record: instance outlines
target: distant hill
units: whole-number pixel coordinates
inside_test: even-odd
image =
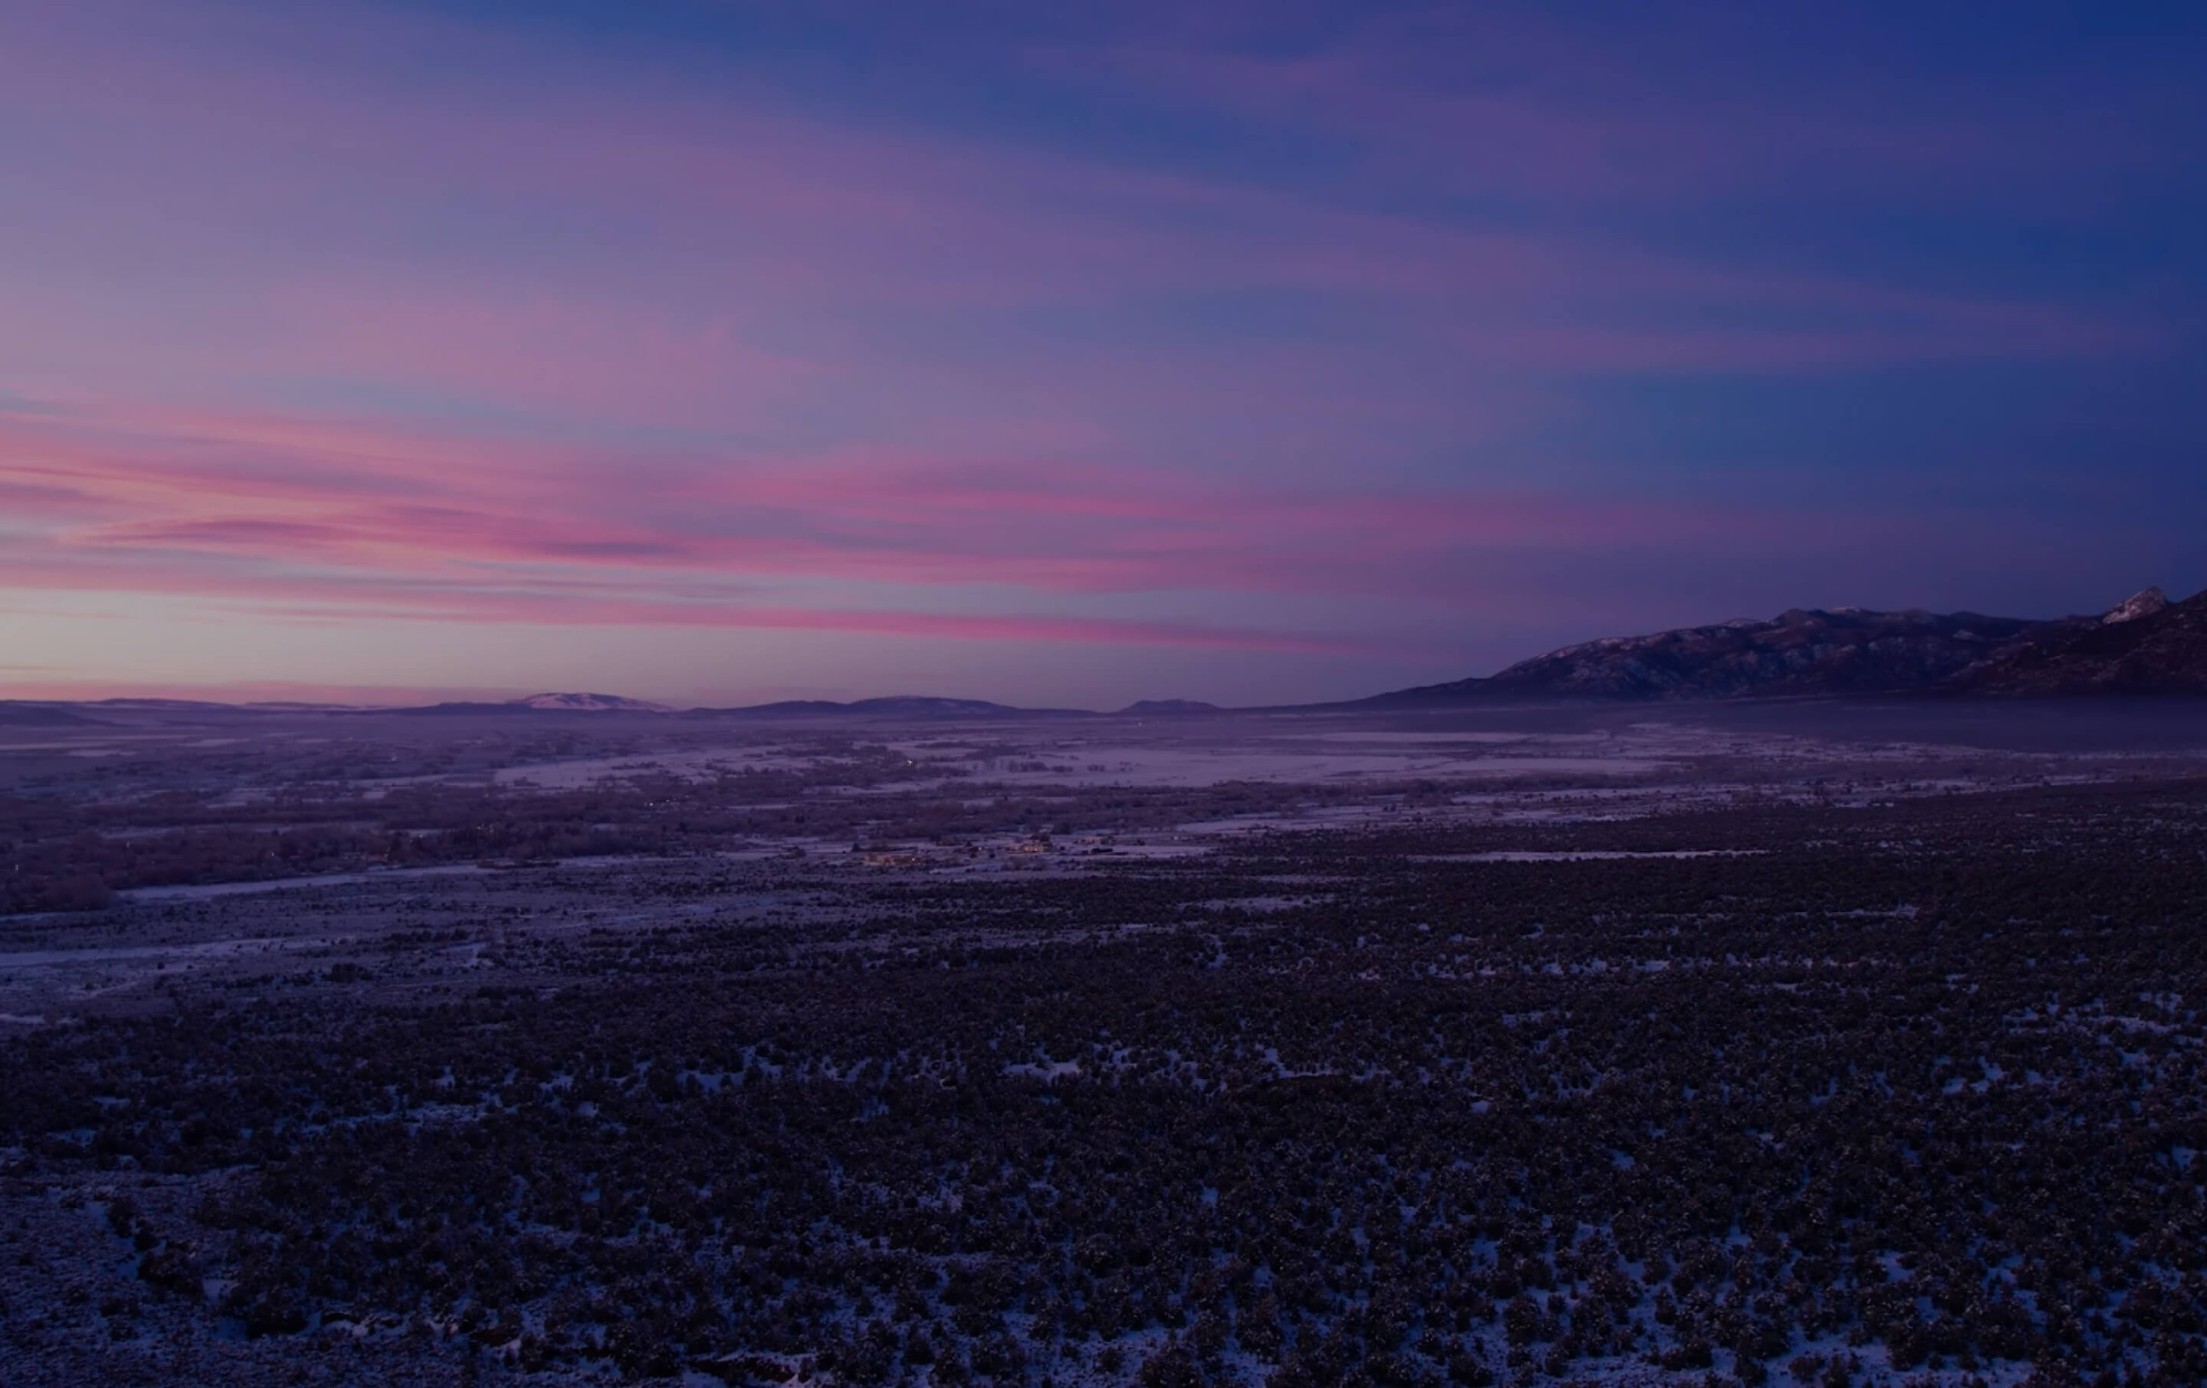
[[[1034,711],[982,700],[918,696],[890,696],[854,701],[844,706],[846,711],[856,713],[920,716],[993,716]]]
[[[593,693],[545,693],[507,701],[456,701],[380,711],[408,715],[437,715],[456,716],[529,713],[664,713],[672,711],[666,705],[612,695]]]
[[[1118,711],[1123,716],[1158,717],[1210,714],[1224,711],[1217,705],[1201,701],[1181,699],[1165,699],[1161,700],[1140,700]]]
[[[544,693],[513,701],[517,705],[538,710],[588,712],[669,712],[667,705],[618,696],[596,693]]]
[[[97,721],[74,711],[70,707],[38,702],[0,701],[0,726],[91,726]]]
[[[1082,714],[1081,710],[1029,709],[980,700],[924,696],[886,696],[847,702],[820,700],[791,700],[727,708],[691,709],[685,716],[697,718],[753,717],[824,717],[855,716],[936,718],[1066,716]]]
[[[88,708],[130,711],[178,711],[189,712],[213,710],[218,711],[234,709],[242,706],[213,701],[150,697],[119,697],[88,701],[83,706]]]
[[[1961,613],[1794,609],[1767,620],[1752,619],[1581,643],[1514,664],[1493,676],[1397,691],[1363,703],[1378,706],[1444,704],[1467,699],[1695,700],[1760,697],[1943,693],[1997,695],[2108,693],[2207,693],[2207,594],[2176,604],[2151,588],[2101,615],[2040,620]]]

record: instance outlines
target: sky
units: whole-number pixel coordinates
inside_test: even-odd
[[[1093,707],[1172,696],[1241,704],[1333,699],[1479,673],[1567,641],[1816,606],[1964,609],[2030,616],[2097,610],[2150,583],[2189,594],[2207,577],[2207,8],[2194,4],[1501,4],[635,0],[14,0],[0,7],[0,697],[175,696],[393,701],[585,688],[692,705],[920,693]]]

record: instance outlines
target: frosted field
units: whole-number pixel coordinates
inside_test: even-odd
[[[909,860],[875,866],[943,872],[1072,870],[1067,848],[1024,853],[1020,840],[1050,828],[1086,833],[1082,854],[1179,857],[1252,835],[1416,822],[1571,823],[1751,804],[1869,805],[1888,800],[2181,774],[2207,762],[2207,730],[2187,709],[2144,709],[2098,720],[2039,706],[1847,705],[1480,707],[1441,712],[1115,717],[693,719],[643,715],[532,715],[431,718],[187,711],[133,714],[117,726],[43,730],[0,744],[0,791],[87,807],[91,833],[148,857],[189,836],[222,833],[229,864],[123,868],[111,887],[135,905],[475,872],[504,857],[565,861],[668,853],[767,856],[895,848]],[[473,814],[481,824],[525,820],[562,825],[552,839],[517,844],[505,830],[428,855],[371,841],[365,826],[418,843],[454,839]],[[350,838],[313,861],[260,862],[251,844],[310,832]]]
[[[1700,1382],[1702,1366],[1789,1382],[2010,1383],[2037,1350],[1991,1322],[1976,1366],[1923,1359],[1958,1329],[1818,1319],[1784,1243],[1840,1201],[1852,1141],[1882,1152],[1958,1133],[1923,1169],[1953,1172],[1968,1150],[2065,1150],[2120,1179],[2142,1229],[2196,1207],[2179,1096],[2196,1095],[2197,956],[2186,935],[2207,813],[2197,726],[2165,713],[2092,737],[2040,710],[1640,707],[1363,715],[732,722],[627,716],[169,718],[0,746],[12,858],[0,920],[0,1038],[26,1137],[0,1141],[0,1221],[35,1252],[1,1266],[0,1380],[24,1343],[59,1383],[193,1381],[164,1358],[187,1347],[205,1380],[278,1388],[325,1355],[342,1383],[459,1383],[463,1352],[485,1382],[610,1383],[621,1343],[584,1325],[603,1296],[615,1327],[644,1323],[699,1258],[729,1339],[692,1345],[690,1382],[830,1382],[757,1335],[767,1303],[807,1312],[803,1354],[891,1314],[981,1366],[1011,1344],[1060,1384],[1131,1385],[1173,1341],[1147,1310],[1090,1326],[973,1317],[991,1282],[906,1277],[946,1265],[935,1222],[1020,1275],[1057,1279],[1099,1309],[1136,1284],[1111,1220],[1080,1214],[1067,1257],[1021,1263],[1055,1192],[1129,1214],[1124,1249],[1168,1249],[1191,1228],[1253,1260],[1321,1250],[1286,1274],[1312,1288],[1359,1264],[1353,1239],[1328,1249],[1323,1211],[1353,1205],[1366,1232],[1406,1227],[1486,1289],[1458,1322],[1404,1340],[1433,1372],[1468,1352],[1500,1381]],[[491,1237],[478,1279],[528,1259],[541,1288],[589,1285],[592,1299],[526,1292],[514,1320],[445,1296],[454,1244],[414,1241],[404,1208]],[[1695,1232],[1712,1152],[1749,1178],[1774,1227],[1717,1248]],[[1944,1265],[1870,1199],[1849,1233],[1882,1278],[1927,1279]],[[1523,1350],[1546,1303],[1511,1294],[1529,1256],[1604,1338]],[[1519,1189],[1544,1209],[1593,1212],[1570,1250],[1496,1204],[1486,1234],[1461,1215]],[[1763,1329],[1715,1341],[1680,1276],[1748,1278],[1725,1293]],[[2127,1146],[2068,1117],[2127,1114],[2143,1076],[2168,1132]],[[1424,1295],[1426,1257],[1390,1234],[1366,1245],[1397,1298]],[[347,1290],[287,1301],[391,1219]],[[2014,1222],[2047,1253],[2107,1224],[2096,1189],[2082,1223]],[[2016,1212],[2077,1186],[2018,1169],[1997,1197]],[[1602,1243],[1652,1211],[1670,1223],[1645,1258]],[[1263,1383],[1277,1347],[1229,1352],[1220,1382]],[[748,1276],[756,1248],[797,1270],[803,1294]],[[835,1290],[890,1252],[865,1300]],[[1797,1152],[1837,1165],[1805,1196]],[[724,1196],[741,1238],[696,1221]],[[231,1218],[238,1197],[274,1202],[275,1220]],[[1313,1336],[1338,1312],[1282,1305]],[[758,1220],[798,1195],[821,1210]]]
[[[1567,828],[1760,806],[1859,808],[1917,799],[2184,774],[2204,764],[2197,728],[2177,717],[2070,746],[2062,725],[2025,710],[1957,717],[1937,710],[1714,710],[1641,707],[1425,714],[943,720],[797,719],[771,724],[621,716],[427,720],[267,717],[210,727],[205,716],[48,732],[0,745],[0,782],[34,803],[81,803],[107,858],[113,908],[94,918],[19,911],[0,947],[0,1026],[31,1025],[68,1006],[141,996],[165,974],[249,977],[271,953],[370,964],[354,944],[387,935],[417,909],[434,916],[494,901],[555,932],[587,919],[626,927],[695,913],[650,903],[707,881],[866,883],[1056,879],[1195,863],[1273,838],[1425,826]],[[1742,856],[1743,850],[1693,843],[1652,848],[1510,846],[1434,858],[1435,863],[1524,864]],[[425,979],[479,968],[484,954],[424,943],[416,965]],[[273,846],[329,836],[340,843],[317,858]],[[219,835],[219,860],[200,861],[188,845]],[[578,893],[631,905],[574,912]],[[709,911],[748,909],[708,892]]]

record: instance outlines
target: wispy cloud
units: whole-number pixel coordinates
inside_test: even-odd
[[[893,453],[731,458],[616,456],[272,418],[0,414],[0,483],[21,492],[16,541],[0,553],[0,581],[60,589],[147,589],[262,601],[292,614],[353,612],[420,619],[867,630],[981,638],[1349,650],[1369,643],[1321,632],[1057,612],[867,611],[761,602],[790,584],[853,585],[1065,599],[1148,593],[1251,595],[1361,591],[1402,599],[1466,553],[1532,549],[1661,549],[1731,532],[1743,518],[1693,506],[1636,506],[1543,496],[1312,490],[1214,482],[1100,466],[938,459]]]

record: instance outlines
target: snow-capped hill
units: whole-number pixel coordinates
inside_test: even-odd
[[[511,701],[512,706],[547,711],[598,712],[668,712],[667,705],[618,696],[595,693],[561,692],[539,694]]]
[[[1855,608],[1791,609],[1769,620],[1743,620],[1574,644],[1510,666],[1495,675],[1400,691],[1366,702],[1428,705],[1470,698],[1700,699],[1881,694],[2030,695],[2123,694],[2207,694],[2207,593],[2174,603],[2158,588],[2147,588],[2100,616],[2082,615],[2043,621],[1912,609],[1893,613]]]
[[[1889,692],[1929,688],[2027,636],[2039,623],[1967,613],[1887,612],[1841,609],[1792,609],[1773,619],[1738,621],[1581,644],[1513,665],[1480,685],[1484,694],[1684,699],[1762,695]]]
[[[2162,589],[2155,586],[2140,591],[2108,611],[2102,618],[2102,624],[2112,626],[2152,616],[2168,608],[2171,602]]]

